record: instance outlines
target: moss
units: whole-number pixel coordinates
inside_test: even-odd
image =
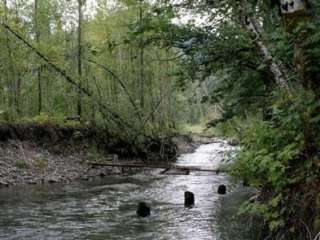
[[[27,163],[23,160],[18,160],[15,162],[15,166],[20,169],[29,169],[30,166],[27,164],[29,163]]]
[[[78,128],[84,126],[80,121],[76,120],[67,120],[65,115],[60,114],[40,113],[39,115],[32,117],[25,117],[20,119],[16,119],[14,122],[22,124],[30,124],[41,125],[48,124],[57,126],[64,127]]]
[[[33,159],[35,168],[41,171],[45,170],[47,168],[48,164],[48,159],[47,159],[44,157],[37,157]]]

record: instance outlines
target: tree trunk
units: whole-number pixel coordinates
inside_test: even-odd
[[[8,60],[7,79],[7,85],[8,89],[9,89],[7,98],[8,104],[8,109],[13,109],[12,107],[14,104],[15,100],[15,78],[16,74],[14,64],[13,55],[10,43],[9,35],[7,33],[5,39],[8,57],[9,62]],[[8,9],[7,0],[3,0],[4,8],[4,17],[5,21],[8,21],[8,14],[7,16]]]
[[[17,82],[16,85],[17,83],[16,88],[16,93],[15,102],[16,110],[18,114],[21,114],[20,104],[21,92],[21,77],[19,72],[18,74]]]
[[[39,2],[40,1],[36,0],[34,2],[34,29],[36,37],[36,41],[39,47],[40,41],[40,36],[39,17]],[[38,114],[40,114],[42,110],[42,88],[41,77],[42,69],[41,64],[37,70],[37,74],[38,90]]]
[[[78,70],[79,84],[81,87],[82,83],[82,12],[83,0],[78,0]],[[82,93],[79,89],[78,91],[77,110],[77,114],[81,119],[82,111]]]
[[[247,29],[249,31],[254,34],[254,41],[259,50],[263,57],[266,64],[268,64],[270,72],[271,72],[274,78],[275,82],[279,85],[281,89],[283,89],[287,91],[290,91],[289,83],[288,82],[288,78],[286,77],[285,70],[281,65],[272,55],[269,49],[263,41],[262,38],[262,30],[258,23],[255,19],[247,17],[244,22]]]
[[[143,37],[141,34],[139,46],[140,48],[140,66],[139,81],[140,85],[139,83],[140,102],[141,109],[143,109],[145,104],[144,91],[144,44]],[[140,0],[139,9],[139,20],[142,21],[143,17],[143,0]]]

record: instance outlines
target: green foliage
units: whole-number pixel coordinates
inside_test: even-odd
[[[160,10],[154,5],[146,1],[115,1],[114,5],[104,1],[97,1],[96,8],[92,15],[84,14],[82,24],[82,36],[80,40],[82,61],[82,77],[78,76],[79,51],[77,13],[78,7],[77,1],[40,0],[36,9],[33,1],[19,1],[13,10],[13,5],[8,4],[6,9],[1,2],[1,15],[6,14],[8,25],[19,35],[43,54],[49,61],[57,66],[77,84],[89,90],[91,97],[81,95],[82,111],[81,122],[91,122],[95,124],[104,125],[121,132],[125,132],[123,128],[125,124],[132,135],[143,134],[147,126],[147,132],[160,132],[164,135],[178,121],[173,109],[182,105],[175,90],[176,77],[173,73],[177,71],[178,66],[175,61],[176,50],[169,46],[165,32],[175,33],[175,28],[171,21],[174,16],[173,10],[168,6],[162,6]],[[0,94],[0,120],[11,122],[21,122],[54,123],[72,125],[78,125],[76,121],[64,121],[65,117],[74,116],[77,112],[78,89],[59,74],[21,41],[5,29],[1,28],[0,43],[3,47],[0,51],[0,77],[1,81]],[[83,12],[90,12],[88,2],[84,1]],[[101,108],[101,104],[107,106],[108,110]],[[141,96],[144,96],[144,104],[141,104]],[[35,36],[38,30],[39,38]],[[148,131],[154,126],[155,130]]]
[[[243,131],[253,123],[251,122],[255,120],[257,116],[254,115],[246,118],[235,116],[218,124],[215,128],[218,134],[219,135],[231,138],[242,139]]]
[[[50,124],[63,126],[78,127],[79,127],[84,124],[77,120],[66,120],[66,118],[61,114],[55,113],[57,114],[40,113],[40,114],[30,118],[26,117],[16,120],[15,121],[19,123],[26,123],[45,124]]]
[[[61,122],[62,120],[62,118],[61,117],[57,117],[51,116],[48,114],[44,113],[40,113],[40,115],[36,116],[29,120],[32,121],[33,123],[33,121],[40,124],[48,123],[53,122]]]
[[[39,171],[43,171],[47,168],[48,164],[48,159],[42,156],[38,157],[35,157],[33,160],[35,168],[39,170]]]
[[[187,57],[183,61],[178,77],[179,86],[184,90],[188,82],[200,81],[207,84],[209,91],[205,97],[213,104],[219,104],[223,109],[220,118],[211,122],[216,123],[220,122],[217,129],[225,135],[236,137],[241,141],[242,147],[231,173],[261,190],[258,202],[247,204],[245,211],[262,215],[268,224],[274,239],[305,239],[308,234],[315,232],[313,228],[316,212],[315,201],[319,186],[319,155],[320,131],[319,77],[319,18],[312,16],[298,16],[299,25],[293,30],[285,24],[290,17],[279,15],[279,9],[271,8],[270,1],[227,1],[190,1],[184,5],[187,10],[209,16],[210,22],[204,29],[188,28],[197,36],[205,35],[205,41],[197,41],[184,51]],[[289,83],[290,90],[279,91],[279,84],[270,66],[277,66]],[[242,21],[249,16],[257,21],[259,35],[249,34]],[[310,1],[311,5],[309,11],[318,16],[320,12],[318,1]],[[269,50],[272,56],[264,56],[265,50]],[[190,33],[179,36],[192,36]]]
[[[276,27],[278,28],[274,28],[270,29],[270,32],[267,32],[266,37],[268,42],[270,42],[274,43],[271,47],[272,53],[273,51],[273,56],[279,59],[285,63],[290,65],[293,61],[294,55],[294,42],[290,41],[290,37],[288,33],[284,32],[283,31],[281,27]]]
[[[272,84],[269,78],[268,67],[264,65],[263,61],[254,48],[249,34],[235,24],[228,22],[224,22],[213,29],[207,29],[185,26],[179,27],[179,31],[176,30],[176,35],[171,37],[177,41],[181,42],[181,48],[186,55],[182,59],[180,69],[177,73],[178,80],[177,84],[182,90],[187,92],[186,87],[190,85],[190,82],[199,83],[207,86],[207,94],[202,97],[206,99],[205,103],[222,105],[224,110],[221,118],[227,120],[237,115],[244,116],[254,109],[261,109],[266,103],[266,92]]]
[[[29,165],[26,161],[22,160],[18,160],[15,162],[15,166],[19,169],[28,169],[31,167]]]
[[[320,22],[304,22],[299,24],[292,35],[291,42],[298,42],[300,49],[299,55],[295,56],[296,61],[300,61],[301,67],[304,72],[304,78],[309,78],[318,79],[320,76],[320,65],[318,60],[320,56],[320,51],[319,47],[320,41]]]
[[[319,110],[320,104],[312,93],[300,90],[295,94],[294,101],[289,97],[277,96],[275,102],[272,107],[272,119],[268,121],[257,119],[251,122],[250,126],[244,130],[241,140],[242,148],[235,163],[232,168],[232,175],[238,178],[244,179],[252,186],[258,188],[262,188],[262,202],[248,203],[244,210],[251,213],[260,214],[266,219],[272,232],[278,232],[294,223],[289,220],[295,213],[297,216],[302,213],[297,209],[308,197],[304,189],[300,189],[301,184],[315,182],[318,177],[318,156],[314,149],[319,149],[320,131],[320,114]],[[289,195],[294,201],[288,203],[288,197],[285,193]],[[310,142],[310,136],[317,141]]]
[[[86,157],[88,162],[97,162],[95,163],[103,162],[103,157],[101,153],[99,152],[97,148],[93,146],[94,147],[89,148],[87,151]]]

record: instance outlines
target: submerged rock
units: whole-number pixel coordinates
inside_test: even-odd
[[[150,207],[148,206],[147,205],[145,202],[140,202],[138,205],[137,212],[136,212],[139,217],[146,217],[150,216]]]
[[[186,207],[190,207],[194,205],[195,201],[195,198],[193,193],[188,191],[187,190],[184,194],[184,199],[185,197],[184,204]]]
[[[228,144],[231,146],[238,146],[240,144],[238,140],[234,139],[232,139],[228,141]]]
[[[57,183],[58,183],[58,179],[54,178],[50,178],[49,180],[48,178],[48,183],[52,184]]]
[[[80,180],[81,178],[81,181],[89,181],[90,180],[89,176],[81,176]]]
[[[28,181],[27,184],[32,185],[36,185],[38,182],[34,180],[30,180],[32,181]]]
[[[102,178],[103,178],[107,176],[106,173],[102,172],[100,174],[101,179]]]
[[[9,187],[9,183],[1,181],[0,182],[0,187]]]

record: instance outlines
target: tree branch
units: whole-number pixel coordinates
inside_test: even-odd
[[[125,85],[123,81],[111,70],[104,65],[101,64],[91,59],[85,58],[85,60],[97,66],[110,74],[114,79],[118,81],[120,85],[126,94],[129,100],[135,111],[136,115],[140,121],[141,124],[142,122],[142,117],[140,113],[140,109],[139,109]]]

